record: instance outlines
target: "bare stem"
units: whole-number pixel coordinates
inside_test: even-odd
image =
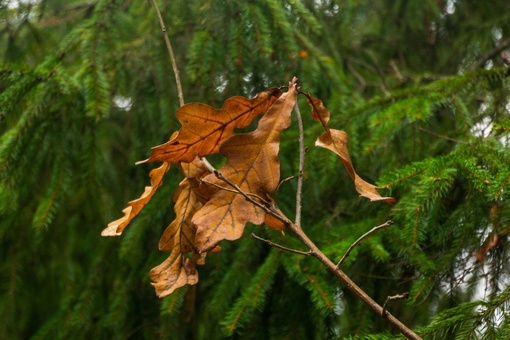
[[[305,154],[306,150],[304,144],[304,132],[303,123],[301,115],[299,108],[297,101],[294,110],[296,114],[298,124],[299,136],[299,164],[297,184],[296,202],[295,225],[301,225],[302,196],[303,177],[304,171],[304,164]]]
[[[352,249],[364,239],[379,229],[391,226],[394,222],[390,220],[386,222],[385,223],[378,226],[374,227],[359,238],[352,244],[351,245],[346,252],[342,257],[338,263],[336,267],[340,268],[342,263],[346,260]]]
[[[210,173],[214,173],[216,170],[209,162],[205,157],[201,157],[200,159],[204,164]]]
[[[157,4],[156,0],[152,0],[152,3],[157,13],[162,30],[164,36],[167,49],[168,50],[174,72],[180,106],[183,106],[185,103],[183,95],[182,87],[176,61],[171,44],[170,40],[168,36],[166,27],[163,20],[161,13]]]
[[[303,255],[308,256],[312,256],[312,254],[309,250],[308,252],[301,251],[283,246],[279,244],[273,242],[267,239],[262,238],[252,233],[251,236],[256,239],[257,239],[266,243],[270,246],[272,246],[283,250],[286,251]]]
[[[398,300],[402,299],[406,299],[409,297],[409,293],[407,292],[405,292],[405,293],[392,296],[388,296],[382,308],[382,314],[380,314],[384,317],[387,311],[386,310],[387,303],[390,301]]]

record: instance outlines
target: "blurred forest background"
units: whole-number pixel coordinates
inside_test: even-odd
[[[507,339],[510,335],[509,243],[510,225],[510,1],[440,0],[415,1],[399,0],[304,0],[282,1],[175,0],[158,2],[174,48],[186,102],[198,101],[220,108],[226,99],[235,95],[252,96],[268,87],[285,85],[296,75],[303,90],[322,100],[332,113],[331,127],[347,131],[352,160],[360,176],[382,188],[381,193],[398,199],[395,205],[360,199],[335,154],[312,147],[321,129],[305,114],[307,152],[304,189],[303,229],[330,258],[337,261],[360,235],[391,218],[396,223],[390,228],[379,231],[356,247],[342,269],[381,305],[388,296],[410,291],[409,299],[390,303],[387,310],[425,338],[454,339],[470,338]],[[80,0],[0,1],[0,338],[11,339],[291,339],[392,338],[399,334],[384,320],[365,307],[314,259],[277,250],[249,236],[251,232],[293,248],[302,249],[298,240],[260,226],[248,226],[241,240],[222,243],[223,252],[209,255],[207,265],[199,267],[200,283],[180,289],[166,299],[157,299],[147,273],[168,256],[157,249],[162,232],[173,219],[172,196],[181,178],[176,166],[166,174],[165,184],[120,238],[101,238],[100,233],[107,223],[120,217],[127,201],[137,198],[149,183],[148,172],[159,164],[133,165],[150,156],[150,147],[164,143],[179,126],[174,114],[179,105],[174,74],[154,8],[149,0]],[[282,178],[297,174],[296,128],[284,133],[281,152]],[[289,182],[275,195],[281,209],[292,217],[296,182]],[[302,98],[302,112],[309,110]]]

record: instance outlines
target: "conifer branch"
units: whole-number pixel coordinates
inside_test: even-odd
[[[157,4],[156,0],[152,0],[152,3],[155,9],[161,26],[165,41],[166,45],[171,61],[174,73],[178,93],[178,97],[180,105],[182,107],[185,103],[183,95],[182,87],[180,79],[179,72],[176,61],[166,27],[163,20],[161,13]]]
[[[340,268],[342,264],[347,258],[350,253],[355,246],[359,244],[362,240],[369,236],[376,231],[382,228],[388,227],[395,223],[389,219],[387,222],[378,226],[374,227],[359,238],[352,244],[351,245],[346,252],[342,257],[338,263],[336,268]]]

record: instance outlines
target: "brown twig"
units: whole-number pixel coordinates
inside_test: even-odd
[[[200,157],[200,159],[204,164],[210,173],[214,173],[216,170],[208,161],[205,157]]]
[[[405,293],[392,296],[388,296],[384,304],[383,305],[381,315],[382,316],[384,317],[387,312],[386,309],[387,304],[389,301],[393,301],[403,299],[407,299],[409,296],[409,294],[410,293],[406,292]]]
[[[152,0],[152,3],[157,13],[161,27],[165,40],[166,45],[171,61],[175,77],[178,95],[180,106],[183,106],[185,103],[183,95],[182,87],[176,61],[171,44],[170,40],[168,36],[166,27],[163,20],[161,13],[157,4],[156,0]]]
[[[312,255],[311,251],[306,252],[297,250],[295,249],[289,248],[273,242],[267,239],[262,238],[252,233],[251,236],[256,239],[257,239],[266,243],[270,246],[272,246],[292,253],[296,253],[302,255],[308,256],[312,256]]]
[[[376,231],[382,228],[388,227],[395,223],[389,219],[388,221],[378,226],[374,227],[359,238],[352,244],[351,245],[346,252],[342,257],[338,263],[336,267],[340,268],[342,263],[346,260],[348,256],[354,247],[359,244],[362,240],[369,236]]]
[[[282,184],[295,178],[295,176],[291,176],[286,178],[282,180],[281,180],[277,187],[276,191],[280,191],[279,190]]]

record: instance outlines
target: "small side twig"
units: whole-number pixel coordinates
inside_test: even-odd
[[[282,180],[281,180],[277,187],[276,191],[280,191],[279,190],[282,184],[286,182],[294,179],[295,177],[296,176],[291,176],[286,178]]]
[[[166,27],[163,20],[161,13],[157,4],[156,0],[152,0],[152,3],[156,10],[161,27],[164,36],[167,49],[169,53],[175,77],[178,95],[180,106],[183,106],[185,103],[183,95],[182,87],[176,61],[171,44],[170,40],[168,36]]]
[[[374,227],[359,238],[352,244],[351,245],[346,252],[342,257],[338,263],[336,268],[340,268],[342,264],[347,258],[350,253],[354,247],[358,244],[364,239],[379,229],[391,226],[394,222],[390,220],[388,220],[388,221],[378,226]]]
[[[409,297],[409,293],[407,292],[405,292],[405,293],[392,296],[388,296],[385,302],[382,307],[382,310],[381,315],[384,317],[387,312],[386,309],[386,307],[389,301],[393,301],[402,299],[406,299]]]
[[[278,248],[288,252],[295,253],[307,256],[311,256],[313,255],[311,251],[306,252],[297,250],[295,249],[289,248],[273,242],[270,240],[262,238],[252,233],[251,236],[256,239],[262,241],[266,243],[270,246]]]

